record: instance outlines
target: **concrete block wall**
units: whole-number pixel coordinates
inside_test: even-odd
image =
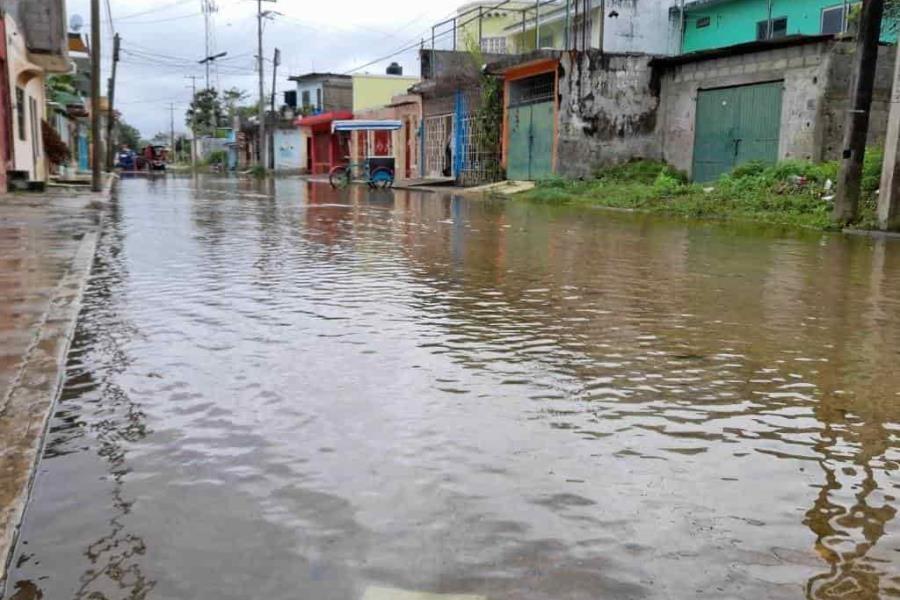
[[[21,24],[25,34],[29,51],[41,54],[65,55],[67,47],[67,34],[66,9],[64,0],[5,0],[2,7]]]
[[[657,131],[659,95],[649,63],[652,57],[646,55],[612,54],[603,55],[596,50],[582,53],[566,53],[561,57],[559,87],[559,135],[557,153],[557,173],[569,177],[589,177],[601,167],[623,162],[635,158],[657,159],[661,157],[661,148]]]
[[[660,75],[661,102],[660,115],[660,137],[663,159],[679,169],[689,173],[692,167],[696,116],[696,103],[699,90],[778,81],[784,81],[784,90],[779,151],[779,159],[792,158],[818,160],[821,136],[820,119],[828,74],[828,53],[830,42],[820,42],[706,60],[667,68]]]
[[[820,125],[821,131],[821,152],[816,160],[836,160],[840,158],[842,149],[844,127],[849,111],[849,89],[852,70],[852,62],[855,49],[853,42],[839,42],[834,45],[828,58],[828,70],[825,85]],[[878,60],[874,70],[876,74],[869,128],[869,144],[882,146],[885,141],[892,89],[894,63],[896,58],[896,48],[889,46],[881,46],[879,50]]]

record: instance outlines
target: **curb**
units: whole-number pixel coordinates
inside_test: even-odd
[[[0,408],[0,435],[10,441],[6,452],[0,454],[0,472],[6,481],[12,482],[13,496],[0,507],[0,597],[5,589],[6,578],[24,514],[31,494],[40,460],[43,454],[50,419],[63,388],[68,354],[73,340],[88,280],[91,272],[105,217],[102,209],[95,225],[86,232],[77,249],[68,270],[56,286],[21,368]],[[117,177],[111,176],[107,180],[101,195],[105,204],[110,199]]]

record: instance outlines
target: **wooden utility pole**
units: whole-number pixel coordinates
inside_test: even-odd
[[[864,0],[859,23],[851,82],[849,110],[845,124],[842,159],[838,179],[832,219],[837,225],[845,225],[857,220],[863,164],[865,154],[878,53],[878,46],[884,9],[884,0]]]
[[[113,43],[112,72],[109,82],[108,98],[109,102],[109,111],[107,127],[107,170],[111,172],[114,170],[116,149],[113,143],[115,124],[116,126],[115,106],[114,102],[115,98],[117,67],[120,55],[120,43],[121,39],[119,35],[115,33]]]
[[[192,115],[191,122],[191,139],[190,150],[192,167],[196,169],[196,136],[194,119],[195,121],[195,115]],[[192,104],[196,99],[196,81],[198,76],[193,75],[185,77],[192,80]]]
[[[93,145],[92,150],[92,191],[97,192],[102,191],[102,164],[103,158],[101,136],[101,112],[100,108],[101,88],[101,19],[100,0],[91,0],[91,124]]]
[[[262,11],[262,4],[263,0],[257,0],[258,10],[257,16],[258,24],[258,50],[257,55],[259,82],[258,129],[258,165],[265,168],[268,163],[267,154],[268,145],[265,136],[265,116],[266,112],[264,72],[263,41],[263,22],[267,15]],[[268,2],[274,2],[277,0],[264,0]]]
[[[606,4],[605,0],[601,0],[600,16],[599,31],[599,49],[602,54],[605,49],[605,42],[606,34],[605,30],[606,16]],[[590,4],[587,9],[590,10]]]
[[[175,132],[174,121],[175,107],[174,103],[170,103],[170,139],[171,149],[177,160],[176,146],[175,143]]]
[[[274,115],[276,111],[276,105],[277,73],[281,60],[281,52],[277,47],[274,52],[273,63],[273,76],[271,102],[271,111]],[[273,142],[268,162],[269,168],[273,169],[275,168],[274,135],[273,138]]]
[[[888,126],[878,208],[879,227],[883,230],[900,231],[900,45],[898,45],[897,57],[895,68]]]

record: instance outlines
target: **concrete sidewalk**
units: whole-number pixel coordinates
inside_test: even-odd
[[[41,451],[47,423],[63,380],[67,352],[75,329],[83,292],[90,272],[104,214],[115,179],[110,177],[104,193],[96,194],[77,188],[52,188],[41,194],[19,194],[0,196],[0,590]]]

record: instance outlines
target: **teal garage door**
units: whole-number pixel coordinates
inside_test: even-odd
[[[777,162],[782,108],[783,82],[769,83],[698,91],[693,166],[692,172],[693,180],[701,182],[712,181],[740,164],[752,161]]]
[[[536,180],[546,178],[553,174],[553,143],[555,131],[555,104],[554,97],[555,79],[552,73],[515,82],[511,85],[510,102],[508,109],[509,127],[509,145],[507,153],[507,178],[511,180]]]

